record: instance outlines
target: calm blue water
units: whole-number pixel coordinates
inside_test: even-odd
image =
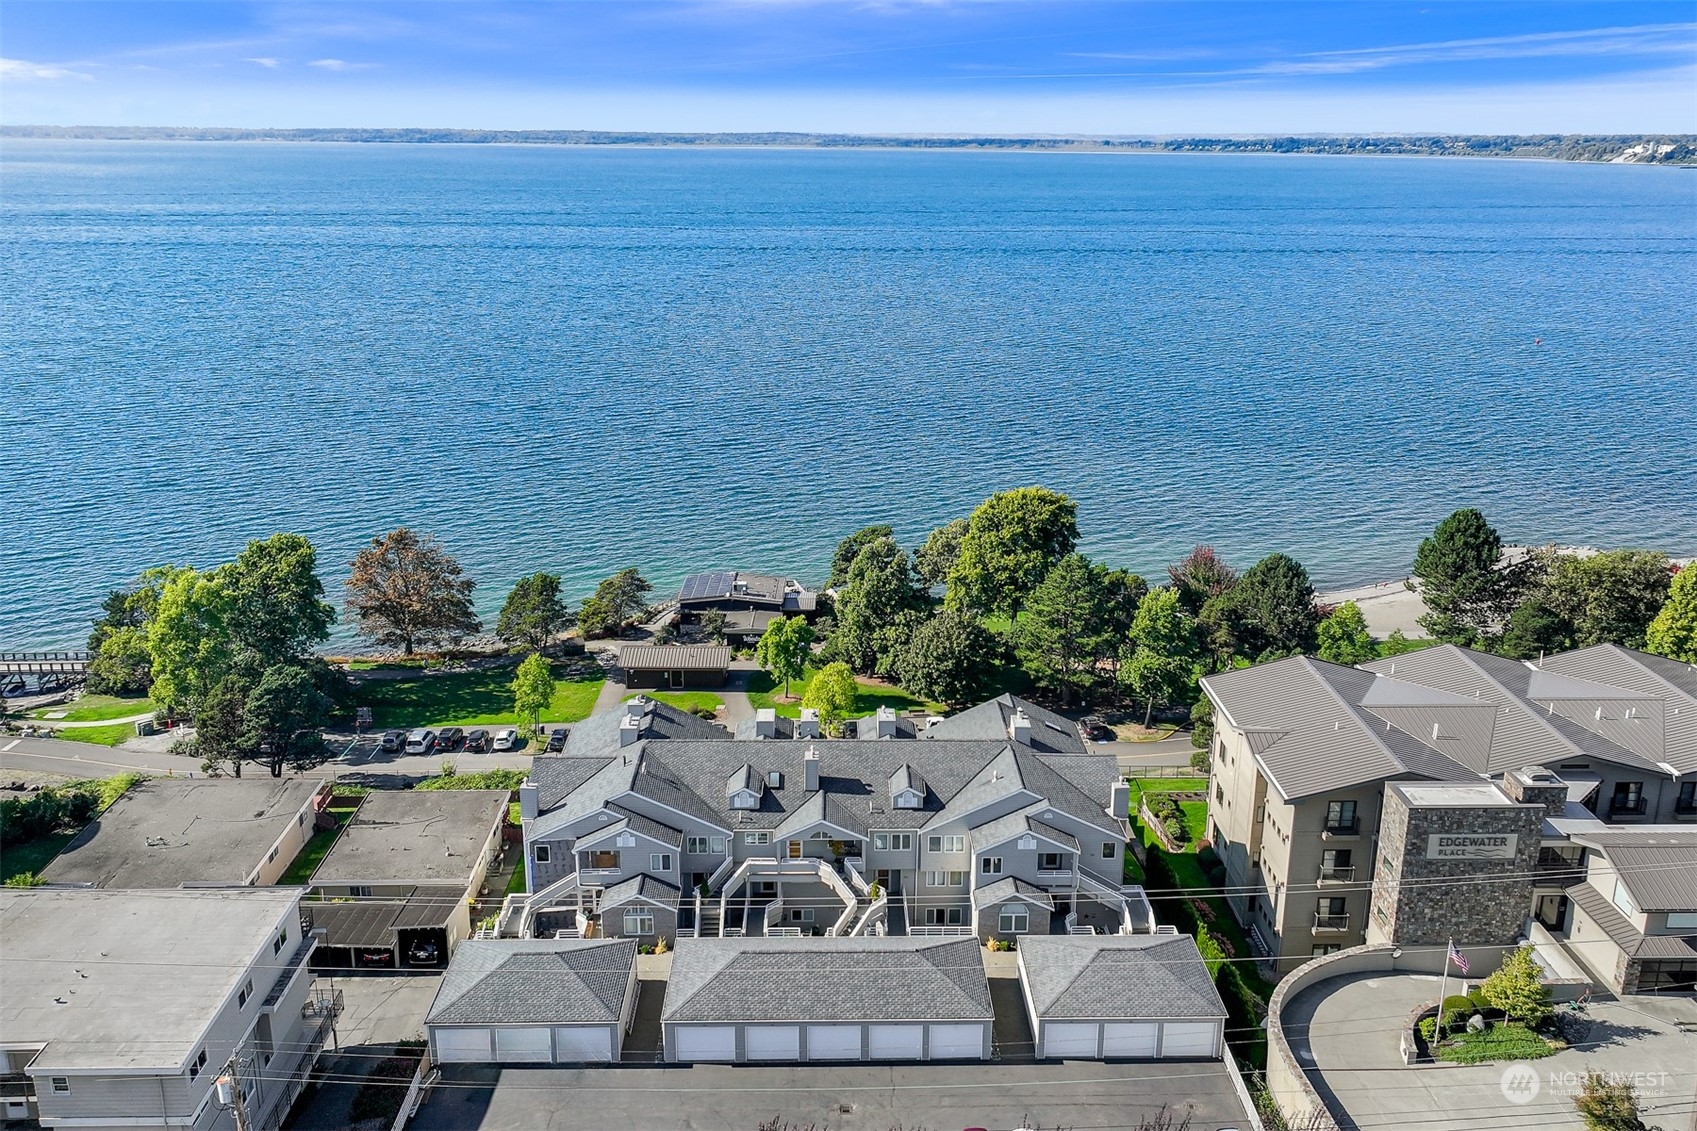
[[[1697,553],[1697,269],[1697,171],[1494,161],[890,152],[730,151],[7,141],[0,157],[0,484],[0,646],[77,645],[102,592],[152,563],[225,561],[250,538],[288,529],[314,538],[336,599],[344,565],[366,538],[404,522],[435,533],[480,581],[479,604],[493,610],[514,577],[543,567],[568,574],[576,591],[627,563],[665,584],[698,567],[767,568],[819,575],[839,535],[887,519],[910,542],[998,488],[1040,482],[1076,496],[1088,552],[1151,574],[1203,539],[1242,565],[1273,549],[1294,553],[1324,585],[1402,576],[1418,539],[1456,505],[1481,504],[1509,539],[1643,545]]]

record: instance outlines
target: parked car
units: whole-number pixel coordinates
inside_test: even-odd
[[[427,754],[436,748],[438,739],[435,731],[428,729],[421,728],[410,731],[407,735],[405,746],[405,754]]]
[[[489,731],[483,729],[475,729],[466,734],[464,749],[469,752],[480,753],[485,752],[489,749],[490,743]]]
[[[412,944],[407,953],[409,963],[420,965],[437,964],[439,956],[439,949],[436,942],[427,940],[420,940]]]
[[[407,732],[402,730],[388,730],[383,733],[380,740],[380,749],[384,752],[400,752],[405,748],[407,740]]]
[[[545,753],[557,753],[563,751],[566,742],[567,732],[564,728],[558,728],[550,733],[545,749]]]
[[[513,728],[502,728],[496,732],[493,745],[494,751],[510,751],[518,749],[520,745],[519,735],[517,730]]]
[[[437,741],[439,748],[450,751],[459,749],[463,741],[465,732],[459,727],[449,727],[443,729],[438,736]]]

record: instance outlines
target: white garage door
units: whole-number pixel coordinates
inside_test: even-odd
[[[1051,1058],[1095,1059],[1098,1054],[1098,1025],[1094,1023],[1048,1023],[1043,1026],[1043,1057]]]
[[[981,1059],[983,1055],[983,1025],[929,1025],[929,1059]]]
[[[684,1061],[711,1061],[734,1062],[736,1058],[735,1029],[727,1026],[681,1026],[673,1030],[674,1055],[676,1059]]]
[[[920,1060],[923,1056],[923,1029],[916,1025],[875,1025],[869,1026],[869,1040],[870,1058],[874,1060]]]
[[[812,1060],[858,1060],[861,1056],[861,1025],[808,1025],[807,1030],[807,1059]]]
[[[744,1028],[745,1054],[747,1060],[780,1061],[796,1061],[800,1059],[800,1026],[775,1026],[751,1025]]]
[[[433,1029],[438,1061],[446,1063],[489,1063],[491,1056],[491,1044],[490,1031],[486,1028],[461,1029],[449,1028]]]
[[[1216,1026],[1212,1023],[1180,1023],[1170,1022],[1164,1024],[1161,1051],[1162,1057],[1212,1057],[1217,1054],[1216,1041]]]
[[[555,1057],[557,1061],[565,1063],[607,1062],[613,1059],[611,1032],[609,1028],[601,1026],[555,1027]]]
[[[500,1062],[539,1063],[548,1063],[552,1060],[551,1031],[546,1027],[494,1028],[496,1060]]]
[[[1109,1023],[1104,1025],[1102,1054],[1104,1058],[1153,1058],[1157,1055],[1158,1023]]]

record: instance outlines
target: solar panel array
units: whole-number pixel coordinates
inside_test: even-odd
[[[726,596],[730,594],[735,576],[735,571],[708,571],[689,576],[684,582],[679,595],[679,601],[686,601]]]

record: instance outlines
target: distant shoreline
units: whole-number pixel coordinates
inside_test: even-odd
[[[1697,166],[1697,135],[1299,135],[1243,137],[894,135],[774,132],[683,133],[659,131],[387,129],[336,128],[254,129],[211,127],[157,127],[0,125],[0,140],[275,142],[413,145],[519,145],[624,148],[739,149],[751,148],[1177,154],[1255,154],[1292,156],[1458,157],[1535,159],[1593,163]]]

